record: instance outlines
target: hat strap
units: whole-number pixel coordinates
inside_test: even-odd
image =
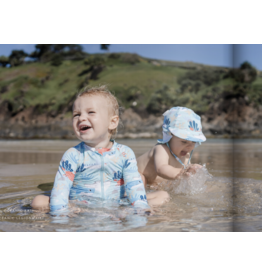
[[[170,147],[168,141],[166,144],[168,147],[171,153],[182,166],[183,164],[184,169],[186,169],[186,165],[184,165],[184,164],[172,151]],[[189,158],[187,166],[188,165],[189,165],[193,152],[193,149],[190,154],[190,158]]]

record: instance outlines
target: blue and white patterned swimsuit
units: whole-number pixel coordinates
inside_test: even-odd
[[[129,202],[135,207],[144,208],[149,208],[147,201],[143,182],[138,171],[136,159],[133,151],[129,147],[117,143],[113,141],[114,143],[111,149],[105,152],[97,150],[88,146],[83,142],[65,152],[60,163],[58,171],[55,178],[54,186],[51,193],[50,204],[50,208],[51,214],[61,210],[66,210],[68,207],[68,199],[78,199],[84,196],[99,198],[107,200],[116,200],[119,202],[123,198],[125,193]]]

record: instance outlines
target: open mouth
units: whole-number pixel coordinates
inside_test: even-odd
[[[90,126],[83,125],[79,127],[79,131],[82,132],[84,132],[91,128]]]
[[[185,151],[181,151],[180,155],[183,156],[184,156],[188,153]]]

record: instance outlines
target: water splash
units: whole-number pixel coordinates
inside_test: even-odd
[[[205,163],[202,168],[197,170],[195,174],[193,174],[188,177],[183,177],[182,179],[173,181],[169,181],[167,184],[161,186],[165,189],[165,190],[172,194],[179,195],[193,195],[205,192],[207,188],[206,181],[212,179],[212,175],[210,174],[209,173],[205,165]]]

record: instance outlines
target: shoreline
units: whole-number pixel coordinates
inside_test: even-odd
[[[63,136],[59,137],[57,136],[53,137],[47,136],[42,136],[22,137],[16,137],[0,136],[0,141],[18,141],[22,140],[20,141],[26,140],[24,141],[33,140],[63,140],[70,141],[77,140],[76,138],[72,137]],[[154,133],[150,134],[146,133],[144,136],[144,133],[137,134],[131,133],[127,133],[123,134],[120,134],[115,137],[113,137],[114,140],[119,139],[129,139],[134,140],[139,139],[143,140],[150,139],[162,139],[162,136]],[[205,135],[207,139],[218,139],[233,140],[231,139],[238,140],[257,140],[262,139],[262,135],[258,136],[259,135],[251,135],[249,136],[245,135],[239,136],[241,135],[230,135],[227,134],[223,135]]]

